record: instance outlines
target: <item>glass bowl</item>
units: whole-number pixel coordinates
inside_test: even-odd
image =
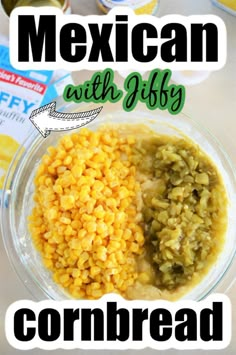
[[[35,130],[27,139],[16,155],[9,169],[3,190],[3,194],[1,214],[1,228],[5,246],[9,259],[20,279],[37,300],[47,299],[61,300],[71,298],[64,290],[53,281],[51,274],[43,265],[39,254],[32,243],[27,224],[27,218],[32,208],[34,187],[33,182],[35,172],[42,156],[46,151],[47,147],[55,144],[61,136],[71,132],[57,133],[52,133],[45,139]],[[87,126],[94,131],[100,125],[107,122],[122,123],[144,123],[156,132],[171,135],[186,135],[199,145],[211,158],[215,163],[223,178],[229,201],[228,210],[228,224],[225,245],[216,262],[201,282],[184,295],[183,299],[201,300],[214,291],[225,293],[232,282],[235,274],[235,265],[232,265],[236,251],[236,177],[232,165],[223,148],[210,133],[183,113],[173,117],[164,111],[157,111],[137,110],[127,113],[119,110],[115,111],[113,106],[106,105],[105,110],[92,122]],[[72,112],[78,111],[78,105],[70,105],[62,109]]]

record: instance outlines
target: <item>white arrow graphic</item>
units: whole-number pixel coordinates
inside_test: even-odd
[[[82,112],[71,113],[67,113],[59,112],[55,110],[56,106],[56,102],[52,102],[33,111],[32,112],[29,118],[34,125],[45,139],[49,135],[51,131],[72,130],[83,126],[94,120],[102,110],[102,107],[93,110]]]

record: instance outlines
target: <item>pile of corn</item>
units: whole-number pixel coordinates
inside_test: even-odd
[[[101,297],[104,293],[115,292],[124,295],[128,287],[133,285],[138,276],[136,268],[135,257],[143,253],[144,236],[137,217],[141,215],[137,208],[136,196],[140,188],[135,178],[136,172],[135,166],[131,164],[129,159],[135,140],[134,136],[122,137],[112,128],[104,128],[94,132],[84,128],[77,133],[63,137],[57,146],[48,148],[48,153],[43,157],[35,177],[35,193],[34,197],[35,205],[29,220],[29,227],[34,243],[42,255],[45,266],[52,271],[55,282],[67,290],[73,297],[80,298],[95,299]]]

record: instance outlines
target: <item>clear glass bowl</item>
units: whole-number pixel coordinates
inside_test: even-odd
[[[33,205],[33,195],[34,189],[33,180],[36,169],[42,156],[46,151],[47,147],[55,144],[62,135],[70,132],[60,133],[52,133],[45,139],[35,130],[24,143],[24,147],[19,150],[9,169],[3,192],[3,205],[1,211],[1,227],[5,246],[9,259],[19,277],[34,297],[39,300],[47,298],[57,300],[62,300],[70,297],[65,291],[52,280],[51,274],[43,265],[39,254],[32,243],[27,226],[27,219]],[[106,105],[105,109],[88,127],[94,130],[100,125],[107,122],[132,123],[144,123],[157,132],[172,135],[186,135],[198,144],[214,161],[222,175],[229,199],[228,214],[228,228],[224,248],[217,261],[203,280],[184,296],[185,299],[200,300],[204,298],[210,293],[214,291],[225,293],[234,279],[236,264],[232,265],[236,251],[236,177],[230,161],[222,147],[211,134],[191,119],[183,114],[172,116],[163,111],[157,111],[138,110],[128,113],[121,111],[115,111],[113,106]],[[72,112],[78,110],[78,105],[71,105],[63,108]],[[87,109],[83,105],[83,110]]]

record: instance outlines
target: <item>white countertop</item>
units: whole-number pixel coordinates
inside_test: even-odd
[[[222,144],[236,167],[236,67],[236,18],[214,7],[209,0],[161,0],[160,7],[157,16],[173,13],[183,14],[181,15],[204,14],[209,13],[219,15],[225,22],[228,34],[228,57],[227,64],[222,70],[212,73],[207,80],[197,85],[186,88],[186,103],[183,111],[191,117],[200,122],[214,134]],[[12,302],[22,299],[31,299],[31,296],[24,286],[19,280],[10,265],[0,237],[0,329],[0,354],[4,355],[17,354],[21,351],[13,349],[9,346],[5,338],[4,331],[4,320],[6,309]],[[84,15],[100,13],[97,8],[95,0],[71,0],[73,12]],[[236,328],[236,282],[228,293],[232,301],[233,317],[233,334],[234,336]],[[236,354],[236,338],[233,336],[230,346],[223,351],[211,351],[211,354]],[[0,16],[0,34],[8,36],[8,21],[1,11]],[[93,354],[95,351],[61,351],[51,351],[50,354],[55,354],[60,355],[69,352],[72,354]],[[161,351],[157,354],[181,354],[183,351],[172,350],[170,351]],[[148,349],[139,351],[141,354],[156,354],[155,350]],[[118,354],[121,352],[111,351],[98,351],[95,353],[106,354]],[[45,352],[37,349],[28,352],[30,354],[42,354]],[[128,350],[121,353],[131,355],[139,352]],[[197,351],[187,352],[187,354],[199,354],[199,350]],[[86,72],[78,73],[79,76],[86,76]],[[206,354],[210,351],[201,351]]]

